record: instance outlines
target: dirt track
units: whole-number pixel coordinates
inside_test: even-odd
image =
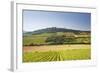
[[[37,51],[42,51],[40,52],[45,51],[56,51],[70,49],[88,49],[92,47],[89,45],[85,45],[87,44],[83,45],[82,44],[80,45],[76,44],[78,45],[55,45],[41,46],[24,46],[23,49],[24,52],[28,52]]]

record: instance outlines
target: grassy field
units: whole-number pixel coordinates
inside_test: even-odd
[[[39,46],[24,46],[23,49],[23,62],[43,62],[54,61],[58,61],[73,60],[84,60],[91,59],[91,52],[90,45],[86,45],[82,44],[84,45],[76,44],[78,45],[53,45]]]
[[[51,32],[48,33],[44,32],[46,33],[32,34],[24,34],[23,39],[23,62],[41,62],[56,61],[74,60],[86,60],[91,59],[91,46],[90,48],[91,40],[91,36],[89,32],[88,33],[86,32],[76,32],[78,33],[72,32],[55,32],[51,33]]]
[[[91,40],[90,34],[84,34],[86,35],[80,34],[76,34],[69,32],[71,33],[58,32],[56,33],[47,33],[37,34],[33,35],[23,36],[23,45],[25,46],[29,46],[33,44],[38,44],[36,45],[43,44],[48,44],[51,42],[46,42],[47,38],[53,36],[63,36],[63,35],[67,38],[65,39],[70,39],[70,37],[73,37],[73,40],[69,41],[68,40],[64,41],[65,44],[72,43],[78,44],[81,43],[83,44],[84,43],[90,44]]]

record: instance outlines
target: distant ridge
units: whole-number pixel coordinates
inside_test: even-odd
[[[62,32],[71,32],[75,33],[80,32],[89,32],[90,34],[90,31],[85,31],[79,30],[69,29],[63,28],[51,27],[52,28],[47,28],[41,29],[34,31],[30,32],[26,32],[26,33],[33,34],[38,34],[45,33],[49,33]]]

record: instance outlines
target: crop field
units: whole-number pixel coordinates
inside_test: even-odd
[[[26,46],[42,45],[48,45],[53,44],[51,45],[60,44],[90,44],[91,40],[90,33],[86,34],[85,32],[85,34],[79,33],[81,34],[77,34],[69,32],[65,33],[66,32],[58,32],[54,33],[49,33],[35,34],[27,35],[25,36],[24,34],[23,39],[23,45]]]
[[[91,59],[91,52],[90,45],[85,45],[87,44],[83,45],[85,44],[76,44],[72,45],[52,45],[38,46],[24,46],[23,49],[23,62],[43,62],[54,61],[58,61],[73,60],[86,60]]]
[[[88,32],[79,32],[81,31],[76,32],[72,31],[74,32],[68,32],[61,31],[62,29],[59,29],[61,32],[56,32],[55,31],[54,28],[50,28],[51,29],[46,28],[48,29],[44,31],[43,29],[43,33],[37,33],[37,34],[30,32],[32,33],[24,33],[23,40],[23,62],[42,62],[55,61],[59,61],[74,60],[86,60],[91,59],[91,36],[90,34],[92,33]],[[50,29],[53,31],[55,32],[46,32],[49,31],[50,31]],[[58,29],[59,28],[55,28],[57,31]]]

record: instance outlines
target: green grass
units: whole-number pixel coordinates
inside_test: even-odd
[[[43,44],[48,44],[52,43],[50,42],[47,43],[46,40],[48,37],[56,35],[60,36],[61,35],[66,35],[66,38],[68,38],[68,40],[71,36],[75,36],[75,35],[76,34],[72,33],[59,32],[55,33],[48,33],[36,34],[25,36],[23,36],[23,45],[26,46],[27,46],[31,44],[38,44],[36,45]],[[88,43],[88,45],[91,41],[91,39],[90,34],[85,35],[81,35],[80,34],[76,35],[77,36],[73,39],[75,40],[69,41],[71,42],[66,41],[63,43],[77,43],[75,44],[80,43]]]
[[[24,47],[23,54],[23,62],[43,62],[54,61],[58,61],[73,60],[84,60],[91,59],[91,51],[90,47],[83,43],[88,43],[88,45],[90,45],[91,39],[90,34],[84,34],[86,35],[81,34],[67,33],[62,32],[59,32],[55,33],[46,33],[38,34],[23,36],[23,47],[27,46],[28,47],[27,49],[31,51],[27,51],[26,49],[26,52]],[[49,45],[48,46],[49,42],[46,42],[46,39],[49,37],[56,35],[54,36],[59,35],[66,35],[66,37],[68,40],[70,36],[71,37],[74,36],[74,40],[70,41],[65,41],[63,45]],[[50,49],[55,49],[51,51],[50,50]],[[84,44],[83,46],[81,45]],[[60,47],[60,51],[59,49]],[[31,45],[32,44],[34,45]]]
[[[91,50],[89,49],[67,49],[69,50],[65,50],[53,51],[39,52],[38,51],[30,52],[23,52],[23,62],[42,62],[55,61],[59,61],[72,60],[82,60],[91,59]]]
[[[23,40],[23,45],[28,45],[32,43],[37,44],[41,44],[45,43],[46,37],[39,37],[35,36],[33,37],[24,37]]]
[[[23,36],[23,45],[38,44],[45,44],[47,42],[45,42],[47,38],[48,37],[54,35],[56,33],[41,33],[43,34],[38,34],[26,36]]]

